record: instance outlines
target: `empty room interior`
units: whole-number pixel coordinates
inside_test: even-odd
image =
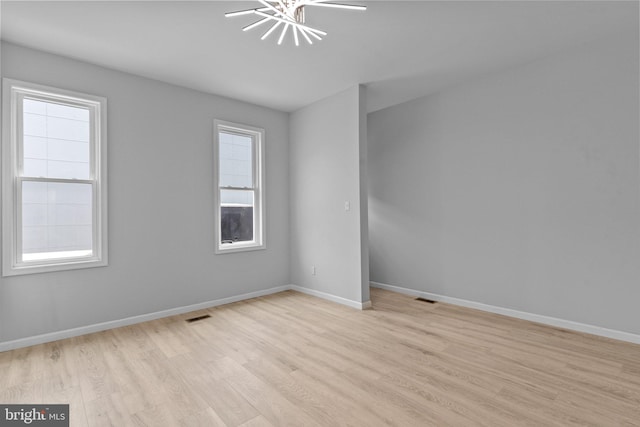
[[[0,344],[0,425],[84,426],[640,426],[640,5],[639,1],[368,1],[328,0],[186,1],[1,1],[0,66],[2,81]]]

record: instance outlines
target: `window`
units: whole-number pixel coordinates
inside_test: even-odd
[[[243,125],[215,120],[214,125],[214,154],[217,165],[214,176],[216,192],[216,253],[226,253],[265,248],[264,226],[264,171],[263,164],[264,130]]]
[[[101,266],[107,265],[106,213],[106,99],[4,78],[3,97],[2,185],[3,201],[2,211],[3,243],[3,276]]]

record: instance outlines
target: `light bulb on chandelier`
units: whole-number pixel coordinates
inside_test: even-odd
[[[326,32],[305,25],[305,6],[314,6],[362,11],[366,10],[366,6],[362,6],[336,3],[330,3],[325,0],[258,0],[263,7],[226,13],[225,17],[232,17],[246,15],[257,15],[260,19],[244,27],[242,31],[248,31],[258,27],[268,22],[274,24],[262,35],[261,40],[264,40],[284,23],[278,42],[279,46],[283,42],[290,27],[292,28],[292,32],[295,45],[299,46],[300,41],[299,34],[301,34],[308,44],[313,44],[312,38],[318,40],[322,40],[322,36],[327,36]]]

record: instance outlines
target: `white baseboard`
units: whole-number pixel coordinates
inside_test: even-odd
[[[566,329],[624,341],[633,343],[640,344],[640,335],[604,328],[597,326],[551,317],[495,306],[485,304],[472,301],[425,292],[377,282],[370,282],[371,286],[374,287],[408,295],[475,309],[539,323]]]
[[[289,285],[290,289],[313,296],[317,297],[334,302],[354,308],[362,310],[371,307],[371,302],[367,301],[362,303],[344,298],[320,291],[315,290],[298,286],[293,284]]]
[[[306,288],[291,284],[239,295],[151,313],[65,330],[0,343],[0,352],[54,341],[135,324],[222,305],[276,293],[289,290],[293,290],[361,310],[371,308],[371,301],[358,302],[323,292]],[[640,344],[640,335],[600,327],[546,316],[529,313],[441,295],[371,281],[371,286],[404,294],[476,309],[558,327],[633,343]]]
[[[258,291],[235,296],[170,309],[106,322],[39,335],[0,343],[0,352],[59,340],[92,333],[148,321],[171,316],[209,308],[217,306],[285,291],[292,288],[287,285]]]
[[[272,288],[239,295],[156,312],[85,326],[28,337],[0,343],[0,352],[6,351],[64,339],[102,331],[135,324],[213,307],[290,290],[293,290],[361,310],[372,307],[370,301],[361,303],[319,291],[309,289],[294,285],[285,285]]]

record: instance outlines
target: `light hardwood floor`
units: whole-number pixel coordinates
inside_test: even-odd
[[[620,426],[640,425],[640,346],[559,329],[442,303],[430,304],[380,289],[372,289],[373,310],[360,311],[291,291],[183,315],[23,349],[0,353],[0,403],[70,403],[72,426],[389,426],[562,426],[571,425]],[[211,318],[188,324],[186,318],[209,313]]]

